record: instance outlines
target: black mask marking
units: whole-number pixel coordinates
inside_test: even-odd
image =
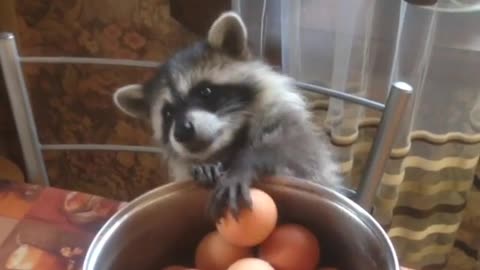
[[[194,86],[189,92],[187,99],[190,106],[206,110],[213,113],[217,113],[223,115],[237,111],[244,110],[253,103],[256,93],[254,86],[251,84],[246,83],[228,84],[215,84],[205,81],[203,81]]]

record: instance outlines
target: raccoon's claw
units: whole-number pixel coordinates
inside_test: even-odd
[[[209,211],[210,215],[214,220],[218,220],[224,216],[227,210],[230,212],[235,219],[238,219],[240,213],[243,209],[251,207],[251,199],[249,190],[250,186],[248,182],[233,182],[228,184],[224,183],[220,183],[215,189],[212,196],[209,207]]]
[[[211,164],[207,164],[194,166],[192,169],[192,175],[194,179],[195,180],[201,184],[209,187],[214,186],[219,179],[223,174],[224,170],[223,171],[223,166],[221,162],[217,162],[219,163]]]

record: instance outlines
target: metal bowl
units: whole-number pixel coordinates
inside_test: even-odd
[[[157,270],[171,264],[191,264],[195,248],[199,240],[208,232],[214,230],[213,222],[207,218],[205,211],[209,191],[191,182],[177,182],[157,188],[137,198],[113,216],[97,234],[88,251],[83,270]],[[270,194],[276,202],[279,210],[279,222],[294,222],[304,225],[316,234],[322,246],[322,257],[325,263],[336,266],[339,270],[400,270],[394,249],[387,235],[375,220],[365,211],[351,200],[332,190],[309,182],[296,179],[270,178],[255,185]]]

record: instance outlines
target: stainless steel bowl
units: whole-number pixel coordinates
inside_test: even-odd
[[[214,229],[212,222],[204,214],[209,191],[190,182],[179,182],[160,187],[141,196],[127,205],[111,218],[99,232],[88,250],[83,270],[157,270],[174,263],[191,263],[195,246],[206,233]],[[339,193],[306,181],[299,181],[295,179],[281,179],[277,178],[264,181],[256,186],[269,193],[275,200],[279,209],[280,222],[294,222],[305,225],[316,234],[322,246],[322,257],[327,262],[335,265],[341,270],[400,270],[394,249],[387,235],[375,220],[359,206]]]

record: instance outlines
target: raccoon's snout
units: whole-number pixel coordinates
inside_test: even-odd
[[[202,110],[192,110],[176,119],[173,126],[172,136],[174,141],[174,145],[181,144],[183,148],[192,153],[197,153],[205,150],[222,134],[222,130],[225,124],[225,123],[213,113]],[[182,152],[177,145],[175,148],[179,151]]]
[[[195,138],[195,129],[191,121],[185,120],[177,122],[176,121],[174,132],[174,136],[177,141],[181,143],[187,143]]]
[[[180,143],[190,151],[195,152],[202,151],[210,145],[213,138],[202,138],[202,136],[196,132],[194,124],[190,121],[186,120],[181,120],[183,121],[176,122],[173,134],[176,141]]]

